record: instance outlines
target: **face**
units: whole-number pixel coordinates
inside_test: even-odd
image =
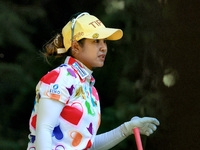
[[[77,51],[74,56],[74,57],[80,61],[87,67],[91,70],[95,67],[102,67],[104,64],[105,59],[107,52],[107,45],[105,40],[103,39],[98,40],[90,39],[85,39],[83,44],[81,47],[79,44]]]

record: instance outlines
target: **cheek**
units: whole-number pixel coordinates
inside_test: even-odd
[[[93,58],[94,59],[98,56],[98,52],[97,49],[93,48],[94,49],[90,49],[87,54],[89,58],[90,56],[91,60]]]
[[[87,53],[86,56],[88,59],[95,59],[97,57],[97,53],[93,52],[95,51],[91,51]]]

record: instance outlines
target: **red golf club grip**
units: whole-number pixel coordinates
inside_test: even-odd
[[[138,150],[143,150],[143,148],[140,135],[139,128],[134,128],[133,130],[136,142]]]

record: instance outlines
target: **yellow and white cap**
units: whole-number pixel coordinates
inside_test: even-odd
[[[84,38],[91,39],[102,39],[113,40],[117,40],[121,39],[123,35],[123,31],[120,29],[110,28],[106,28],[102,22],[97,18],[94,16],[87,13],[83,13],[85,14],[81,16],[75,20],[70,21],[63,27],[62,32],[64,46],[65,48],[58,49],[58,52],[59,54],[67,52],[67,51],[71,46],[72,41],[79,41],[80,40]],[[73,36],[73,40],[72,39]]]

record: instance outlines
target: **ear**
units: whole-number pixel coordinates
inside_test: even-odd
[[[81,48],[78,42],[77,41],[73,41],[72,44],[71,48],[72,52],[72,54],[76,55],[77,54],[81,51]]]

